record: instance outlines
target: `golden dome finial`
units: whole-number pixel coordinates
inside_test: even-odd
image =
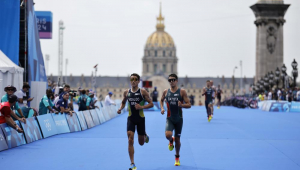
[[[157,26],[156,24],[157,31],[164,31],[165,26],[164,25],[164,17],[162,15],[162,6],[160,1],[160,10],[159,17],[157,17]]]

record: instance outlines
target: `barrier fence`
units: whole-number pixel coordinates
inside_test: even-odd
[[[39,116],[35,117],[31,117],[26,119],[26,124],[22,122],[15,121],[24,131],[23,133],[19,133],[14,129],[10,127],[5,123],[0,125],[0,151],[6,150],[12,148],[26,144],[32,143],[32,142],[50,137],[54,135],[66,133],[79,132],[99,125],[117,116],[117,110],[120,106],[119,102],[115,105],[107,106],[98,102],[96,105],[100,108],[84,111],[76,112],[71,116],[68,114],[62,113],[56,114],[52,113]],[[125,112],[126,108],[122,110],[122,114]]]
[[[296,112],[300,113],[300,102],[295,102],[281,101],[269,100],[265,100],[267,101],[262,101],[258,103],[258,106],[260,110],[271,112]]]

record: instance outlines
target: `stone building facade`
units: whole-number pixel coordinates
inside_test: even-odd
[[[178,74],[177,67],[177,63],[178,59],[176,55],[176,48],[172,37],[166,32],[165,33],[164,16],[163,18],[161,11],[161,7],[159,17],[157,17],[157,20],[156,31],[149,36],[145,45],[144,51],[144,55],[142,59],[143,68],[142,72],[142,76],[148,76],[146,77],[157,75],[162,75],[167,76],[172,73]]]
[[[283,0],[259,0],[258,2],[250,7],[253,11],[256,17],[255,24],[257,28],[256,43],[256,78],[255,76],[256,81],[265,76],[268,72],[275,71],[278,66],[280,69],[283,64],[284,51],[283,50],[284,39],[283,32],[283,27],[285,22],[284,16],[286,12],[290,5],[284,4]]]

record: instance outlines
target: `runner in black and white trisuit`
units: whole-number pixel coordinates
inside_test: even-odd
[[[210,122],[212,118],[211,116],[212,104],[212,97],[213,89],[211,88],[211,84],[210,80],[207,80],[206,85],[207,83],[207,86],[203,88],[203,92],[202,95],[205,95],[205,105],[207,112],[208,122]]]
[[[218,85],[218,88],[216,90],[218,102],[217,103],[217,107],[219,110],[221,101],[221,96],[223,92],[221,88],[220,89],[220,85]]]
[[[170,74],[168,80],[170,85],[170,89],[167,89],[163,92],[160,103],[161,109],[161,114],[163,115],[165,111],[164,108],[164,102],[166,102],[167,111],[167,115],[165,133],[166,137],[169,142],[168,147],[171,152],[174,148],[174,146],[173,142],[175,141],[175,147],[176,151],[175,160],[175,166],[180,166],[179,154],[180,150],[181,144],[180,140],[183,123],[182,110],[182,108],[190,108],[191,106],[190,102],[188,98],[186,90],[182,89],[183,88],[178,88],[177,84],[178,82],[178,78],[176,74]],[[173,135],[173,131],[175,131],[174,137]]]
[[[210,80],[211,84],[211,87],[213,91],[212,94],[212,107],[211,114],[211,118],[213,118],[214,111],[214,107],[213,107],[215,103],[215,99],[216,95],[215,97],[216,93],[216,88],[213,84],[213,80]]]
[[[126,90],[123,94],[123,98],[122,103],[117,113],[120,114],[122,109],[125,107],[126,101],[128,102],[128,107],[129,113],[127,121],[127,125],[128,145],[128,149],[131,162],[131,164],[129,170],[135,170],[137,169],[134,162],[134,146],[133,148],[134,141],[134,137],[135,129],[137,126],[138,140],[140,145],[142,146],[145,142],[148,143],[149,141],[149,137],[146,133],[145,128],[145,118],[144,114],[143,109],[145,109],[153,107],[153,103],[148,92],[144,89],[139,89],[138,85],[140,81],[140,77],[138,74],[134,73],[135,74],[131,74],[130,79],[131,85],[131,89]],[[145,101],[149,102],[147,103],[149,104],[145,105]]]

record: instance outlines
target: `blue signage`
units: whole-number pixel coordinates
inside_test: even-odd
[[[84,117],[82,111],[80,111],[76,113],[77,116],[80,123],[81,129],[82,130],[86,130],[87,129],[87,125]]]
[[[100,123],[99,117],[98,116],[95,110],[95,109],[91,110],[90,109],[90,113],[92,117],[93,121],[95,125],[99,125]]]
[[[95,126],[90,113],[89,110],[85,110],[87,111],[83,111],[83,114],[85,118],[88,128],[91,128]]]
[[[81,131],[81,129],[80,124],[78,119],[77,114],[73,114],[73,116],[71,116],[68,114],[66,114],[66,118],[69,126],[70,132],[76,132]]]
[[[56,125],[51,115],[52,114],[47,114],[43,115],[37,116],[37,119],[44,138],[46,138],[57,134],[57,130]]]
[[[300,114],[300,102],[292,102],[290,110],[290,112],[299,112]]]
[[[8,148],[12,148],[26,144],[25,138],[23,133],[19,133],[14,129],[9,126],[5,123],[1,124],[0,125],[5,136],[8,147]],[[15,121],[18,126],[20,127],[20,125],[18,121]]]
[[[61,113],[57,114],[52,113],[51,115],[52,115],[55,125],[56,123],[57,134],[68,133],[70,133],[70,131],[66,118],[65,113]]]
[[[7,143],[6,142],[5,137],[2,131],[1,126],[0,129],[0,151],[2,151],[8,149]]]
[[[42,135],[36,119],[35,117],[31,117],[27,119],[26,118],[26,123],[25,125],[22,121],[21,124],[22,128],[24,131],[25,137],[27,144],[38,140],[42,139]]]
[[[37,26],[39,33],[40,40],[41,39],[52,39],[52,12],[48,11],[37,11],[35,12],[37,21]]]

